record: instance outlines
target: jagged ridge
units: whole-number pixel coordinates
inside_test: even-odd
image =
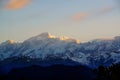
[[[78,44],[76,39],[72,39],[67,37],[63,37],[61,38],[53,36],[49,33],[43,33],[39,35],[38,36],[32,37],[25,41],[21,43],[17,43],[13,41],[9,41],[1,43],[0,46],[0,58],[1,62],[6,60],[7,59],[15,57],[20,58],[24,57],[28,59],[27,61],[31,60],[31,59],[36,61],[42,61],[51,60],[55,61],[56,59],[65,61],[66,60],[71,60],[75,62],[80,63],[80,64],[89,66],[93,68],[95,68],[101,65],[107,66],[113,64],[111,63],[116,63],[120,62],[120,38],[119,36],[114,38],[115,39],[109,40],[103,40],[99,39],[84,43],[80,43]],[[54,63],[49,63],[52,64]]]

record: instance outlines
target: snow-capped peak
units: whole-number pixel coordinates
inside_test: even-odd
[[[42,32],[39,36],[43,38],[54,38],[56,37],[50,34],[52,33],[45,32],[43,34]]]
[[[8,40],[0,44],[2,47],[2,45],[6,45],[11,44],[9,45],[17,43],[13,40]]]
[[[41,35],[35,36],[27,40],[28,41],[36,41],[43,40],[48,39],[46,40],[51,39],[55,39],[61,41],[71,42],[80,43],[80,40],[75,39],[63,36],[59,37],[57,37],[53,35],[49,34],[51,33],[45,32],[43,33],[39,34]]]
[[[47,32],[43,32],[45,33],[42,33],[39,35],[29,38],[27,41],[31,41],[38,40],[36,41],[47,39],[51,38],[55,38],[56,37]]]
[[[9,40],[7,41],[11,44],[17,43],[13,40]]]
[[[80,42],[80,40],[70,38],[65,36],[62,36],[58,38],[60,39],[58,40],[70,42],[75,42],[79,44]]]

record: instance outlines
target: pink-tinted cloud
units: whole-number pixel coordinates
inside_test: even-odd
[[[107,7],[106,7],[96,10],[89,12],[85,13],[87,12],[81,12],[76,14],[72,16],[72,19],[75,21],[80,21],[88,18],[95,17],[108,13],[114,10],[115,9],[117,8],[114,6],[109,6]]]
[[[88,15],[87,13],[79,13],[72,16],[72,18],[73,20],[78,21],[85,19]]]
[[[29,4],[31,0],[9,0],[9,2],[5,7],[5,9],[10,9],[8,10],[15,9],[19,9],[24,7]]]

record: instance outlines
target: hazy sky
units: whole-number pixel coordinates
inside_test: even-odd
[[[33,36],[38,35],[43,32],[49,32],[56,36],[66,36],[79,39],[82,41],[86,41],[98,38],[111,38],[115,36],[120,36],[120,9],[119,2],[116,0],[0,0],[0,42],[3,41],[5,41],[11,39],[18,41],[22,41],[28,38]]]

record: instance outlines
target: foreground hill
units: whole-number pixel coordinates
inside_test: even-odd
[[[93,80],[95,78],[95,74],[93,73],[92,69],[89,68],[84,66],[69,66],[59,65],[55,65],[53,66],[47,67],[33,66],[21,68],[15,68],[13,69],[6,75],[1,76],[1,79],[4,80]]]

